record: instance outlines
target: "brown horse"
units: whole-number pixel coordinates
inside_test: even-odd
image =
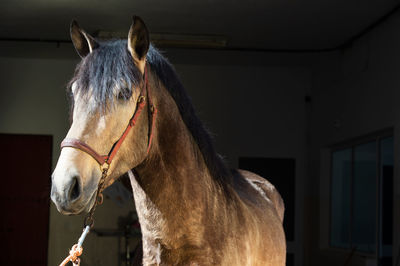
[[[82,58],[70,83],[72,102],[72,123],[52,177],[52,200],[62,214],[77,214],[88,211],[94,205],[96,193],[102,174],[99,164],[106,162],[109,169],[104,186],[108,186],[125,173],[129,174],[143,237],[143,265],[263,265],[280,266],[285,265],[286,249],[285,237],[282,225],[284,209],[283,201],[274,186],[264,179],[250,172],[239,170],[230,171],[214,149],[211,138],[194,112],[191,102],[171,65],[149,42],[149,34],[141,18],[135,16],[127,40],[100,41],[93,38],[78,26],[76,22],[71,23],[71,37],[76,50]],[[109,154],[105,158],[98,154]]]

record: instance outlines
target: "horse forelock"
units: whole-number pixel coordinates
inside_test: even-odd
[[[113,104],[117,94],[121,98],[129,99],[132,94],[132,88],[137,88],[141,86],[143,81],[141,73],[135,65],[127,47],[127,40],[110,40],[112,41],[100,42],[100,46],[87,55],[77,66],[73,77],[68,85],[68,91],[72,93],[72,87],[74,87],[74,94],[79,93],[80,97],[91,97],[99,107],[105,107]]]

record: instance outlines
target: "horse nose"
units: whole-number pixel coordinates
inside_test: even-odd
[[[69,184],[69,189],[67,186],[68,191],[67,196],[67,200],[71,203],[72,203],[78,200],[80,197],[82,193],[81,192],[81,187],[79,181],[79,176],[74,176]]]
[[[82,194],[82,187],[80,184],[80,177],[76,175],[71,178],[69,182],[61,186],[57,186],[53,180],[51,192],[51,198],[56,205],[59,210],[69,211],[72,207],[73,209],[73,203],[77,202],[80,198]]]

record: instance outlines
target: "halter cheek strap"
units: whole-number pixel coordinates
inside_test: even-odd
[[[88,145],[78,139],[68,138],[64,139],[61,144],[61,148],[70,147],[78,149],[88,154],[98,162],[102,170],[108,168],[129,132],[135,125],[146,104],[146,98],[144,94],[147,93],[149,105],[149,112],[152,117],[149,131],[149,135],[147,153],[149,152],[152,140],[153,134],[153,128],[155,123],[155,119],[157,114],[157,110],[152,103],[150,96],[150,88],[148,84],[147,66],[146,65],[144,79],[145,77],[145,84],[137,101],[136,109],[132,117],[129,121],[128,125],[121,136],[118,140],[112,147],[107,155],[101,155]]]

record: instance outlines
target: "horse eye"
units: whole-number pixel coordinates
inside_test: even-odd
[[[131,90],[127,88],[122,89],[120,92],[119,92],[117,96],[118,100],[126,100],[130,98],[132,94]]]

